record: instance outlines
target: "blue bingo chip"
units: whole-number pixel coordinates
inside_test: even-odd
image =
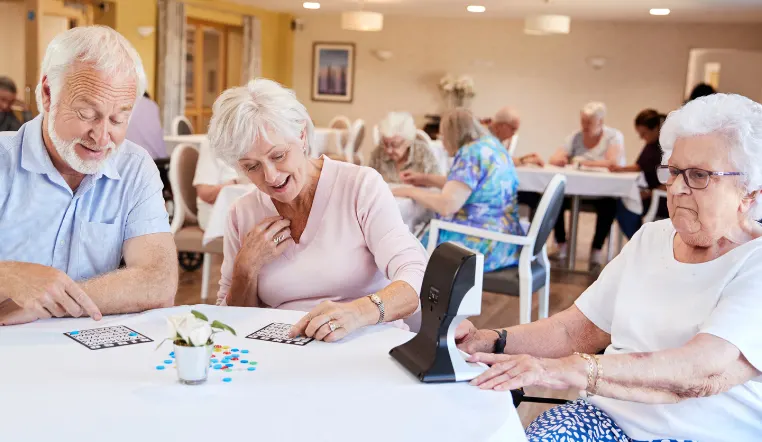
[[[215,369],[220,369],[222,368],[222,364],[217,364],[215,365],[214,366]]]
[[[155,367],[157,368],[155,369],[159,370],[163,370],[166,368],[162,365],[159,365]]]
[[[174,362],[171,360],[164,360],[164,363],[167,364],[171,364]]]
[[[78,335],[79,333],[79,331],[74,331],[70,332],[70,335]]]
[[[242,352],[240,353],[247,354],[249,353],[249,350],[245,349],[240,351]]]
[[[252,367],[248,367],[248,371],[255,371],[256,369],[256,367],[250,366]]]
[[[240,363],[244,364],[248,364],[248,360],[241,360]]]
[[[133,337],[139,335],[136,332],[132,332],[127,335]]]
[[[232,378],[228,378],[230,377],[226,378],[223,378],[222,381],[225,382],[231,382],[232,380]]]

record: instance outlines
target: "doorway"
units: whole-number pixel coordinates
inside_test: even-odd
[[[690,52],[685,95],[687,97],[696,84],[703,82],[712,85],[718,92],[739,94],[757,102],[762,102],[762,52],[730,49],[692,49]]]

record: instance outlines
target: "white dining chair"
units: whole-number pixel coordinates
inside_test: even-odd
[[[539,319],[547,318],[549,307],[550,263],[548,259],[546,243],[563,205],[566,177],[557,173],[546,187],[526,236],[511,235],[435,219],[431,221],[427,249],[429,256],[433,253],[438,241],[439,231],[451,231],[488,240],[521,246],[518,267],[512,267],[484,273],[483,291],[513,295],[519,295],[520,308],[519,317],[521,325],[531,322],[532,298],[534,292],[542,289],[539,299]]]
[[[509,154],[512,158],[514,156],[518,143],[519,136],[516,132],[511,139],[508,149]]]
[[[328,127],[333,129],[348,130],[351,128],[352,124],[351,120],[347,117],[342,115],[338,115],[333,118],[329,123]]]
[[[416,134],[416,139],[423,141],[428,145],[429,145],[429,147],[432,142],[432,140],[430,136],[424,131],[420,129],[417,129]]]
[[[346,161],[352,163],[361,165],[364,163],[362,154],[359,152],[365,135],[365,122],[361,119],[357,119],[352,125],[351,129],[350,129],[347,143],[345,147],[345,151]]]
[[[183,116],[178,116],[174,118],[171,127],[171,134],[175,136],[180,135],[193,135],[193,127],[191,123],[187,117]]]
[[[171,231],[174,236],[177,249],[181,258],[181,267],[190,270],[196,270],[198,266],[189,264],[193,261],[198,262],[192,255],[203,254],[201,300],[205,301],[208,296],[211,268],[212,254],[223,255],[223,239],[217,239],[204,246],[203,241],[204,232],[197,224],[196,190],[192,183],[194,177],[199,156],[199,152],[195,146],[188,144],[180,144],[174,149],[170,158],[169,177],[174,203],[174,213],[171,225]]]
[[[661,199],[667,199],[667,192],[664,190],[656,189],[652,191],[651,202],[648,210],[643,218],[643,223],[646,223],[655,221],[660,203]]]
[[[381,139],[380,129],[379,129],[378,125],[374,125],[374,126],[372,130],[372,136],[373,146],[376,147],[380,145]]]

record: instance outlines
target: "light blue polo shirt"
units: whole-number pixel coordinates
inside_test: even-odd
[[[16,261],[36,263],[57,268],[76,281],[87,279],[115,270],[120,264],[124,241],[138,236],[170,231],[162,193],[163,186],[157,167],[145,149],[127,140],[105,162],[100,172],[86,177],[74,193],[55,168],[44,145],[42,135],[42,116],[38,117],[23,125],[16,134],[0,135],[0,261]]]

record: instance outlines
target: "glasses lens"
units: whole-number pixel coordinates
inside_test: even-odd
[[[697,189],[703,189],[707,187],[709,182],[710,173],[704,170],[700,169],[689,169],[685,171],[688,178],[688,183],[689,187]]]
[[[661,166],[657,168],[657,177],[660,183],[665,184],[669,181],[672,176],[670,169],[666,166]]]

